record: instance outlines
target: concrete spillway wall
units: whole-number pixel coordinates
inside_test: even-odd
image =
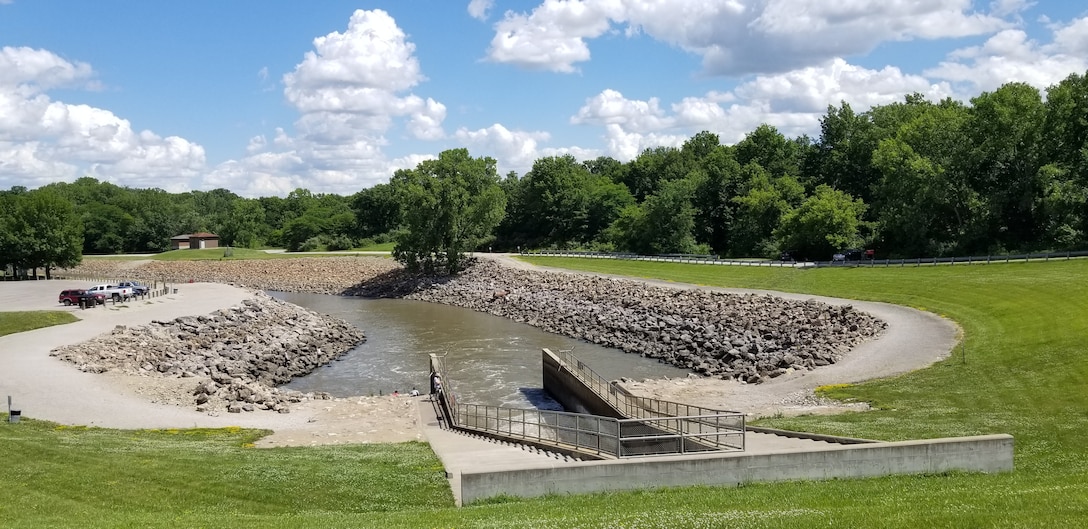
[[[531,497],[560,493],[574,494],[659,487],[701,485],[738,485],[743,483],[844,478],[858,478],[897,474],[939,473],[948,471],[1003,472],[1013,470],[1013,437],[1004,434],[983,436],[883,443],[864,443],[814,451],[787,451],[759,454],[734,453],[670,456],[633,460],[615,460],[573,463],[543,467],[479,472],[463,471],[460,476],[462,504],[498,495]]]
[[[587,386],[564,366],[561,360],[547,349],[542,351],[542,369],[543,387],[549,395],[563,406],[566,411],[576,413],[582,413],[624,419],[622,414]]]

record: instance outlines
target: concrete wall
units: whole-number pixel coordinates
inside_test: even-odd
[[[548,394],[563,406],[566,411],[577,413],[585,413],[607,417],[624,418],[605,401],[597,395],[564,367],[559,359],[547,349],[543,349],[542,356],[542,371],[543,387]]]
[[[582,462],[547,467],[500,471],[462,472],[460,478],[462,504],[502,494],[524,497],[533,497],[553,493],[586,493],[604,491],[694,485],[737,485],[741,483],[869,477],[897,474],[936,473],[953,470],[984,472],[1003,472],[1013,470],[1013,438],[1008,435],[984,436],[884,443],[846,445],[833,450],[783,452],[750,455],[741,453],[675,456],[626,460]]]

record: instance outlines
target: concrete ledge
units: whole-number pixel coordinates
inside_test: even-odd
[[[880,441],[864,439],[800,432],[763,427],[747,425],[745,430],[749,431],[797,439],[801,439],[826,442],[838,444],[851,444],[876,443]]]
[[[1013,438],[1009,435],[994,435],[895,442],[854,444],[816,451],[788,451],[758,454],[733,453],[668,456],[630,460],[588,461],[555,466],[477,472],[465,471],[460,474],[460,496],[462,504],[500,495],[532,497],[555,493],[578,493],[696,485],[737,485],[742,483],[870,477],[899,474],[939,473],[952,470],[989,473],[1013,470]]]

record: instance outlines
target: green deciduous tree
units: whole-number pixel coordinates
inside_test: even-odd
[[[796,177],[800,172],[802,150],[803,146],[799,143],[788,139],[774,127],[763,123],[740,142],[735,145],[735,155],[738,163],[743,166],[752,163],[756,163],[765,169],[773,177],[779,177],[788,175]]]
[[[856,114],[848,103],[842,102],[840,107],[829,106],[825,117],[820,120],[821,134],[812,151],[804,160],[804,174],[802,180],[810,191],[819,184],[830,186],[866,200],[870,197],[870,188],[875,180],[870,164],[870,156],[875,144],[872,132],[873,124],[867,116]]]
[[[357,227],[357,234],[359,238],[371,237],[392,232],[400,225],[402,214],[401,205],[398,201],[395,191],[390,184],[378,184],[372,187],[358,192],[351,198],[351,206],[355,216]]]
[[[656,193],[664,182],[678,180],[686,177],[694,167],[693,158],[684,154],[681,150],[673,147],[654,147],[646,150],[628,164],[628,170],[623,173],[624,182],[633,196],[640,202],[648,196]]]
[[[649,255],[676,253],[694,253],[697,249],[695,239],[693,234],[696,210],[692,203],[692,198],[696,183],[689,179],[663,182],[659,191],[645,200],[641,205],[626,207],[609,229],[610,237],[618,249]]]
[[[987,232],[982,236],[989,246],[1012,247],[1037,241],[1041,223],[1039,219],[1042,190],[1038,179],[1040,166],[1040,139],[1045,112],[1045,108],[1039,90],[1024,83],[1008,83],[993,92],[985,92],[971,100],[970,117],[965,128],[967,138],[964,171],[970,178],[971,186],[985,203],[984,211],[989,217],[976,220]]]
[[[589,171],[571,155],[537,158],[532,168],[522,179],[521,211],[525,218],[525,224],[532,228],[530,233],[536,235],[535,245],[550,245],[561,246],[584,237],[589,215]]]
[[[752,256],[775,257],[779,249],[774,238],[774,231],[780,224],[785,215],[800,204],[804,198],[804,188],[796,179],[790,176],[773,177],[759,166],[754,164],[745,167],[744,171],[749,178],[742,188],[743,193],[735,197],[732,201],[736,209],[735,219],[729,231],[730,249],[729,254],[736,257]]]
[[[403,206],[405,231],[399,234],[393,254],[395,258],[413,271],[457,273],[462,267],[465,252],[473,250],[489,238],[493,229],[500,223],[505,211],[505,196],[499,185],[495,160],[490,158],[472,158],[466,148],[443,151],[437,159],[421,162],[415,170],[399,170],[391,181]]]
[[[730,252],[729,232],[735,219],[735,206],[733,199],[743,183],[744,177],[740,166],[735,159],[731,149],[723,146],[718,146],[709,151],[700,160],[701,169],[692,176],[695,186],[693,197],[693,205],[697,210],[694,233],[697,242],[708,245],[712,251],[722,255]]]
[[[774,234],[782,250],[796,252],[808,259],[829,259],[834,252],[859,245],[862,241],[860,231],[863,223],[862,217],[866,210],[864,202],[855,199],[849,195],[825,185],[817,186],[813,195],[807,198],[799,207],[784,214],[781,224]]]
[[[70,201],[49,189],[41,189],[15,197],[13,204],[9,204],[9,214],[0,216],[1,229],[4,235],[0,236],[0,253],[8,263],[19,269],[44,268],[49,278],[53,267],[73,267],[82,260],[82,227]]]
[[[264,245],[270,231],[266,222],[264,209],[258,200],[239,198],[233,203],[232,208],[221,231],[220,236],[223,244],[236,247],[256,249]]]

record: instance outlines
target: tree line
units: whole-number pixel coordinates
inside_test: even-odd
[[[1022,83],[1009,83],[964,103],[950,99],[932,103],[916,93],[899,102],[856,113],[849,104],[831,105],[820,121],[820,136],[788,138],[770,125],[759,126],[736,145],[722,145],[717,135],[701,131],[678,147],[651,147],[626,164],[607,156],[581,162],[570,155],[538,158],[527,173],[498,176],[493,158],[474,158],[464,149],[449,150],[413,169],[398,170],[389,181],[344,197],[298,189],[284,197],[242,198],[224,189],[173,194],[157,189],[132,189],[86,178],[29,191],[20,187],[0,192],[0,265],[45,266],[43,248],[67,247],[48,264],[60,265],[80,254],[151,252],[167,250],[171,236],[199,231],[216,232],[224,245],[253,248],[282,247],[291,251],[343,249],[395,241],[394,255],[412,268],[458,269],[463,252],[484,249],[578,248],[651,254],[696,253],[735,257],[777,257],[780,253],[820,260],[846,248],[869,248],[889,258],[1076,249],[1088,246],[1088,77],[1076,73],[1043,91]]]

